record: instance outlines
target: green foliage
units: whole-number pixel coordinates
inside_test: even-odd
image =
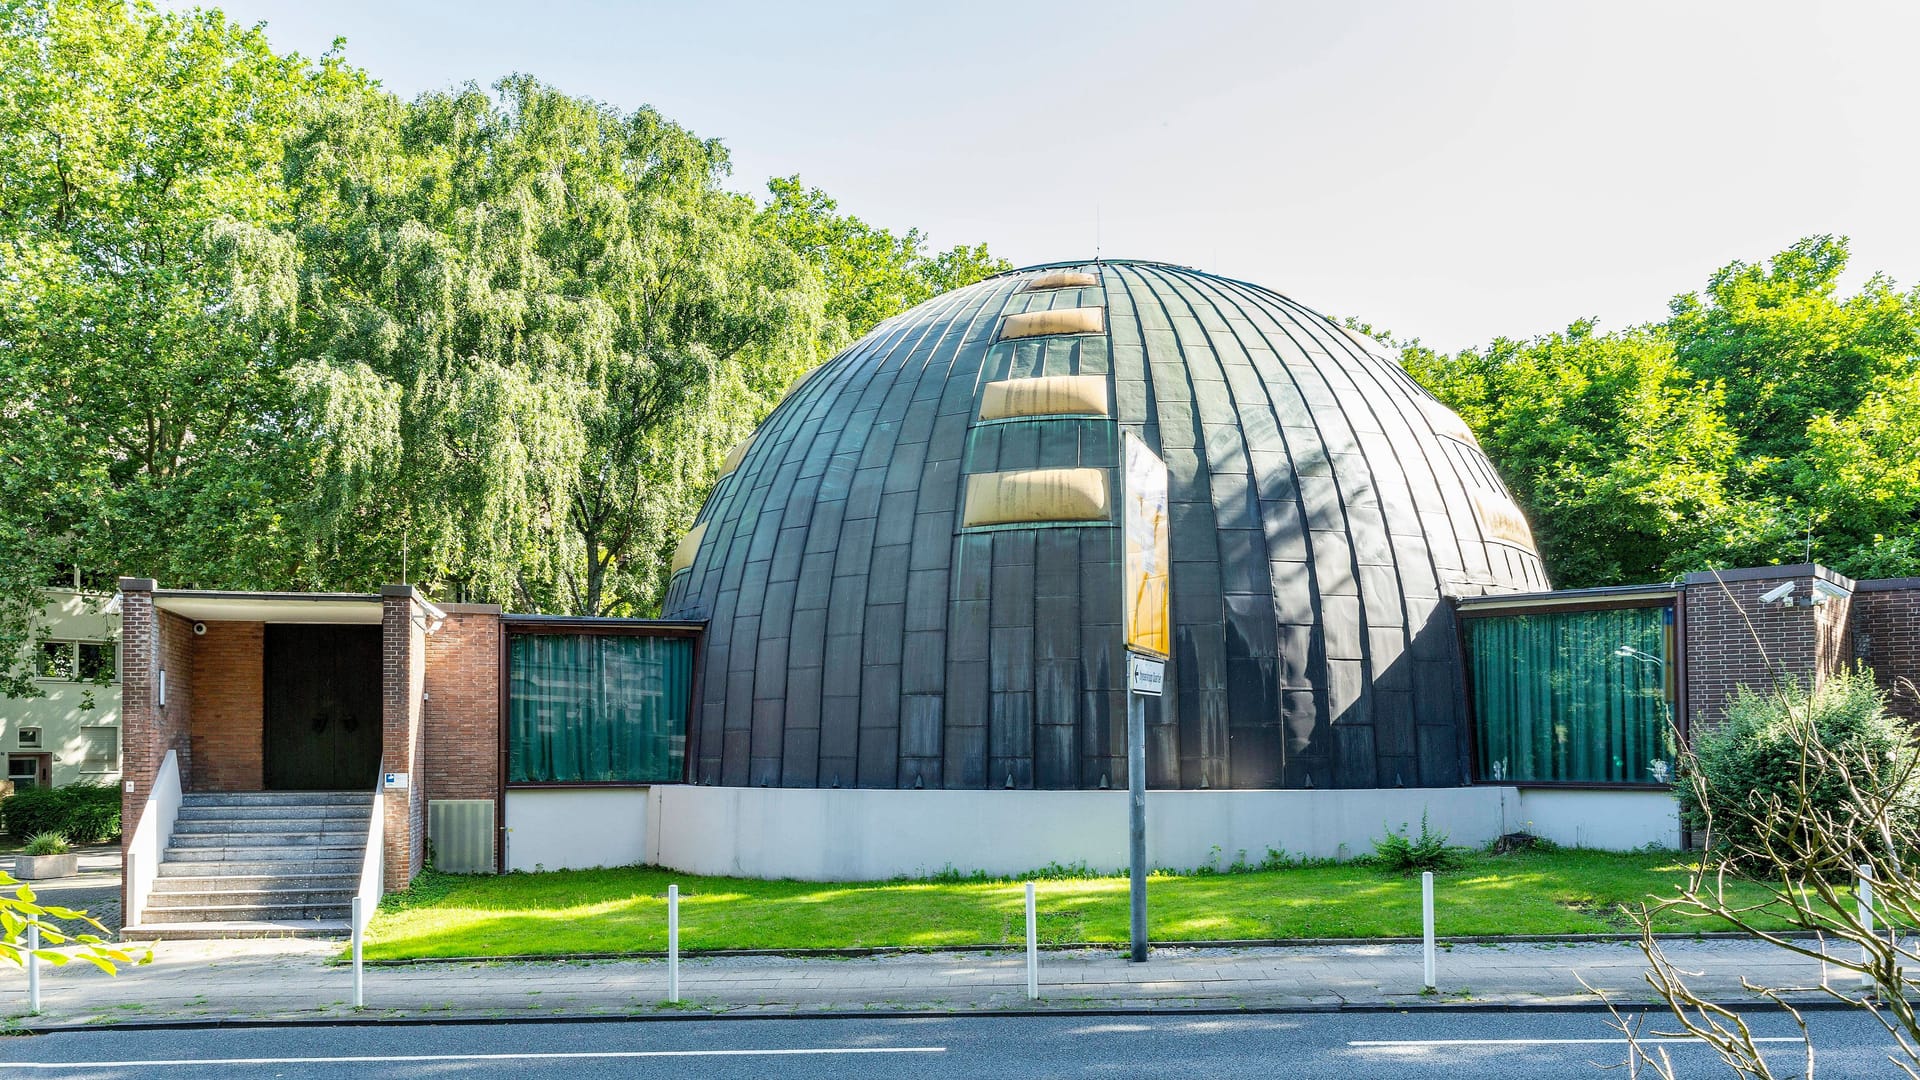
[[[57,833],[75,843],[103,843],[118,839],[121,831],[121,795],[117,788],[103,785],[76,784],[57,788],[37,788],[20,791],[0,801],[0,821],[6,833],[15,837],[29,837],[45,833]]]
[[[0,889],[13,888],[12,896],[0,890],[0,961],[23,967],[28,957],[28,928],[30,921],[40,926],[40,950],[34,954],[39,961],[58,967],[77,959],[93,965],[110,974],[116,974],[118,965],[151,963],[151,950],[138,954],[108,943],[104,926],[84,911],[40,903],[30,886],[0,872]]]
[[[1402,347],[1407,370],[1468,421],[1528,515],[1554,584],[1564,587],[1643,583],[1705,568],[1822,561],[1854,577],[1901,576],[1920,572],[1920,290],[1903,292],[1877,274],[1852,296],[1841,296],[1837,282],[1848,261],[1845,239],[1822,236],[1803,239],[1762,266],[1735,261],[1711,276],[1705,293],[1678,296],[1663,322],[1601,334],[1590,320],[1526,343],[1503,339],[1447,357],[1413,344]]]
[[[921,235],[872,228],[796,181],[775,181],[767,206],[724,189],[728,152],[647,108],[625,113],[522,76],[399,100],[332,52],[316,60],[274,52],[263,33],[210,10],[159,11],[144,0],[5,0],[0,10],[0,372],[0,658],[30,654],[40,587],[55,566],[150,575],[179,587],[359,590],[405,578],[451,599],[491,599],[538,612],[646,614],[659,604],[670,549],[690,524],[727,451],[765,415],[792,381],[845,341],[922,298],[1004,267],[978,246],[926,255]],[[27,672],[0,664],[0,693],[33,692]]]
[[[1431,829],[1427,815],[1423,812],[1418,836],[1409,836],[1409,826],[1403,823],[1399,831],[1388,829],[1384,836],[1374,841],[1372,854],[1366,862],[1391,874],[1408,875],[1427,871],[1440,872],[1456,869],[1463,865],[1470,852],[1466,848],[1449,844],[1449,834]]]
[[[57,832],[43,832],[31,836],[23,847],[21,852],[30,856],[60,855],[70,853],[73,847],[65,835]]]
[[[1834,827],[1848,830],[1859,817],[1851,812],[1856,790],[1889,800],[1890,825],[1896,833],[1920,825],[1920,775],[1916,775],[1916,749],[1902,723],[1889,714],[1871,672],[1863,669],[1833,674],[1816,691],[1790,679],[1764,695],[1741,687],[1720,724],[1695,732],[1676,787],[1684,821],[1694,829],[1711,827],[1715,846],[1737,851],[1755,849],[1767,822],[1784,812],[1808,823],[1831,820]],[[1809,748],[1822,747],[1847,766],[1844,771],[1811,764]],[[1841,851],[1854,837],[1840,837],[1831,846]],[[1879,846],[1868,836],[1867,848]]]

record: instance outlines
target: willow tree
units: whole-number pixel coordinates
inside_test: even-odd
[[[303,264],[297,381],[324,452],[317,495],[322,546],[347,563],[365,561],[373,548],[448,592],[489,597],[536,609],[606,615],[645,607],[658,592],[658,554],[689,500],[680,479],[701,471],[669,433],[699,435],[703,418],[728,412],[738,394],[772,395],[804,367],[820,306],[818,283],[792,251],[757,231],[754,201],[722,189],[727,153],[645,108],[629,113],[563,94],[528,77],[512,77],[486,93],[473,86],[404,103],[370,89],[330,108],[288,152],[288,176]]]

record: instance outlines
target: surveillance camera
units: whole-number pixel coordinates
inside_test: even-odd
[[[1795,586],[1793,581],[1789,580],[1761,595],[1758,600],[1763,604],[1778,603],[1790,605]]]
[[[207,631],[206,623],[197,621],[192,624],[193,633],[197,636],[204,636]]]

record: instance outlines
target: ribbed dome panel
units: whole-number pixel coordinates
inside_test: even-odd
[[[703,508],[690,566],[674,576],[665,615],[707,621],[688,758],[692,781],[730,785],[824,787],[1089,788],[1126,783],[1117,527],[1086,520],[1087,487],[1068,520],[966,528],[962,514],[969,476],[1047,470],[1115,470],[1120,430],[1133,431],[1166,460],[1171,476],[1174,640],[1168,695],[1149,709],[1149,783],[1162,787],[1431,787],[1465,783],[1466,740],[1457,641],[1447,597],[1548,587],[1522,517],[1465,425],[1411,380],[1388,352],[1277,293],[1182,267],[1113,261],[1026,268],[941,296],[889,321],[806,377],[771,414]],[[1086,378],[996,389],[983,420],[988,384],[1051,376],[1098,377],[1111,395],[1102,417]],[[1061,415],[1007,415],[1057,402]]]

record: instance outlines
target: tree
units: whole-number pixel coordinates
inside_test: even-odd
[[[1818,560],[1857,577],[1920,574],[1920,458],[1912,420],[1920,389],[1920,290],[1904,293],[1878,274],[1850,297],[1837,288],[1848,258],[1845,239],[1807,237],[1762,265],[1734,261],[1712,275],[1704,293],[1677,296],[1664,322],[1602,334],[1589,322],[1524,344],[1502,339],[1487,347],[1442,357],[1411,343],[1402,349],[1408,370],[1467,419],[1534,524],[1551,579],[1564,587],[1658,580],[1696,569]]]
[[[1012,268],[1009,263],[990,254],[985,245],[957,246],[932,256],[925,254],[925,239],[916,228],[900,236],[838,211],[838,203],[820,189],[805,187],[798,176],[771,179],[768,186],[771,197],[762,214],[763,229],[806,261],[819,275],[826,292],[821,341],[823,358],[888,318],[935,296]]]
[[[1526,343],[1500,338],[1487,348],[1444,358],[1415,345],[1403,353],[1408,370],[1469,422],[1531,520],[1537,542],[1556,585],[1573,587],[1663,580],[1687,569],[1689,555],[1705,542],[1726,511],[1721,483],[1733,455],[1733,439],[1722,418],[1718,391],[1700,384],[1678,364],[1668,340],[1654,329],[1599,335],[1588,320]]]
[[[729,391],[775,392],[803,368],[821,300],[797,256],[758,233],[754,202],[722,190],[726,152],[645,108],[629,115],[516,76],[496,85],[497,98],[470,87],[401,104],[372,89],[338,103],[295,142],[288,167],[307,304],[300,317],[296,379],[325,446],[320,489],[328,512],[316,516],[326,540],[348,554],[370,542],[390,545],[386,567],[409,558],[415,579],[532,608],[598,615],[644,609],[657,594],[657,532],[673,515],[658,499],[686,499],[684,487],[660,491],[661,437]]]
[[[291,240],[271,227],[281,205],[277,180],[282,142],[331,65],[274,53],[259,30],[239,28],[215,12],[159,13],[146,4],[103,0],[8,0],[0,7],[0,244],[0,508],[0,656],[20,656],[43,585],[62,567],[148,572],[182,584],[269,585],[298,576],[280,540],[282,492],[297,476],[298,451],[287,442],[284,342],[296,308]]]

